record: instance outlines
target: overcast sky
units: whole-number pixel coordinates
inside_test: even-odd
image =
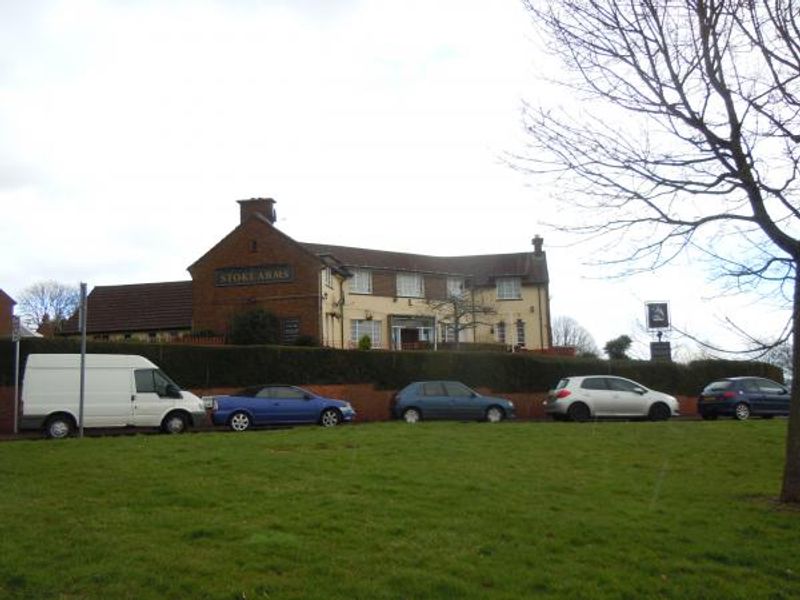
[[[271,197],[277,201],[278,227],[296,240],[437,255],[530,251],[533,235],[543,235],[550,269],[553,314],[575,317],[601,345],[624,332],[637,339],[637,353],[645,357],[644,301],[669,301],[675,325],[708,339],[734,346],[737,339],[721,325],[727,317],[763,336],[779,330],[785,317],[774,304],[752,296],[721,296],[700,265],[683,262],[660,273],[608,280],[610,272],[586,267],[594,251],[545,226],[568,218],[552,204],[547,182],[524,177],[504,164],[503,157],[524,147],[520,116],[522,100],[548,105],[563,102],[540,77],[558,67],[539,52],[527,14],[517,0],[205,0],[0,0],[0,201],[2,208],[0,287],[14,297],[32,283],[48,279],[91,286],[189,279],[186,268],[238,224],[238,198]],[[690,345],[673,332],[672,342],[681,349]]]

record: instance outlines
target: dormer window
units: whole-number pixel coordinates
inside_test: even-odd
[[[350,292],[360,294],[372,294],[372,272],[364,269],[354,269],[352,278],[350,281]]]
[[[462,278],[455,278],[449,277],[447,280],[447,298],[457,298],[461,297],[465,289],[465,280]]]
[[[396,280],[396,289],[398,297],[420,298],[424,297],[424,285],[422,275],[417,273],[397,273]]]
[[[521,282],[519,277],[499,277],[496,281],[497,300],[516,300],[521,299]]]

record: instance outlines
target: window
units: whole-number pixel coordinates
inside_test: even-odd
[[[506,327],[505,323],[501,321],[501,322],[497,323],[496,328],[496,333],[497,341],[502,344],[506,344]]]
[[[523,346],[525,345],[525,323],[521,319],[516,321],[516,340],[518,345]]]
[[[781,386],[775,382],[765,379],[759,379],[758,384],[761,392],[774,395],[787,393],[786,389]]]
[[[322,272],[323,284],[328,287],[332,287],[332,273],[330,268],[326,267]]]
[[[414,273],[398,273],[396,277],[397,297],[405,297],[420,298],[424,297],[424,288],[422,275]]]
[[[448,298],[453,297],[460,297],[463,293],[465,289],[465,282],[463,278],[447,278],[447,294]]]
[[[629,392],[634,393],[643,389],[640,386],[633,382],[627,380],[615,378],[608,378],[607,380],[608,386],[611,390]]]
[[[496,280],[497,294],[497,300],[521,299],[520,277],[501,277]]]
[[[372,275],[371,271],[360,269],[353,270],[353,277],[350,283],[350,289],[351,293],[366,294],[372,294]]]
[[[441,382],[427,382],[422,385],[421,395],[429,397],[443,396],[447,395],[443,386]]]
[[[168,397],[167,388],[171,383],[175,387],[177,387],[168,377],[159,370],[151,369],[139,369],[134,372],[137,393],[156,393],[162,397]]]
[[[381,329],[382,322],[374,320],[351,320],[351,342],[357,345],[360,339],[365,335],[369,337],[373,348],[382,348]]]
[[[447,395],[453,397],[469,397],[473,395],[473,391],[465,385],[458,382],[451,382],[447,381],[449,382],[444,382],[444,385]]]
[[[581,389],[596,390],[606,390],[608,389],[605,378],[588,378],[583,380],[581,384]]]
[[[283,344],[292,344],[296,342],[300,334],[300,318],[286,318],[281,321],[281,339]]]

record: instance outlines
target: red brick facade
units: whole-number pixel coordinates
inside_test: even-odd
[[[16,303],[13,299],[0,289],[0,338],[11,336],[13,327],[12,322],[13,310]]]
[[[193,331],[210,331],[220,335],[226,334],[232,317],[237,313],[259,308],[269,311],[282,320],[299,319],[298,335],[311,337],[317,340],[321,338],[321,308],[320,273],[324,266],[320,259],[274,227],[262,214],[243,210],[241,224],[188,269],[193,279]],[[253,267],[263,267],[282,274],[273,281],[242,285],[225,280],[226,274]]]

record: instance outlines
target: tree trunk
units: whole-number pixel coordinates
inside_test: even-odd
[[[800,375],[800,287],[797,268],[800,264],[800,260],[795,258],[795,275],[793,299],[792,360],[793,373],[792,377],[790,409],[787,436],[784,474],[780,500],[785,503],[800,503],[800,383],[798,379]]]

